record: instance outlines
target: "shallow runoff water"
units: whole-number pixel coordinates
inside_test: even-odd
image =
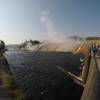
[[[57,69],[56,66],[60,66],[64,68],[66,70],[78,75],[80,71],[80,67],[81,61],[80,63],[80,58],[84,58],[84,56],[80,54],[67,53],[57,52],[42,52],[26,51],[11,49],[5,53],[5,57],[6,57],[13,75],[17,88],[18,88],[27,94],[28,96],[27,100],[66,100],[80,100],[81,94],[82,96],[83,87],[77,84],[64,73]]]

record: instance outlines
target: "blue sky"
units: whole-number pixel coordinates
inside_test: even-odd
[[[50,23],[52,23],[53,26],[52,26],[55,31],[62,34],[63,33],[67,36],[74,35],[78,35],[86,37],[87,36],[100,36],[100,0],[0,0],[0,39],[4,40],[7,44],[11,44],[20,43],[27,39],[35,39],[42,40],[48,38],[48,31],[47,27],[48,22],[44,23],[45,22],[41,22],[41,17],[45,17],[46,16]]]

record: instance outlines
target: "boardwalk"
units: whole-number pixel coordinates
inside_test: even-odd
[[[97,55],[96,58],[97,66],[99,73],[100,71],[100,55]]]
[[[81,100],[100,100],[100,57],[97,53],[94,57],[93,53],[91,53],[91,58],[89,70],[87,79],[84,90]]]

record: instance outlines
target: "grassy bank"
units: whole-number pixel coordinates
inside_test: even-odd
[[[21,91],[17,89],[16,88],[14,82],[14,78],[13,80],[12,74],[9,68],[9,66],[5,57],[4,56],[0,56],[0,83],[1,81],[0,88],[0,92],[1,94],[3,89],[4,93],[1,95],[0,96],[0,100],[2,99],[3,100],[25,100],[26,96],[26,94]]]

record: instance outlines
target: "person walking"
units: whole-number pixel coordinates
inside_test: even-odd
[[[96,44],[92,44],[91,48],[91,52],[92,50],[95,56],[97,52],[97,48]]]

